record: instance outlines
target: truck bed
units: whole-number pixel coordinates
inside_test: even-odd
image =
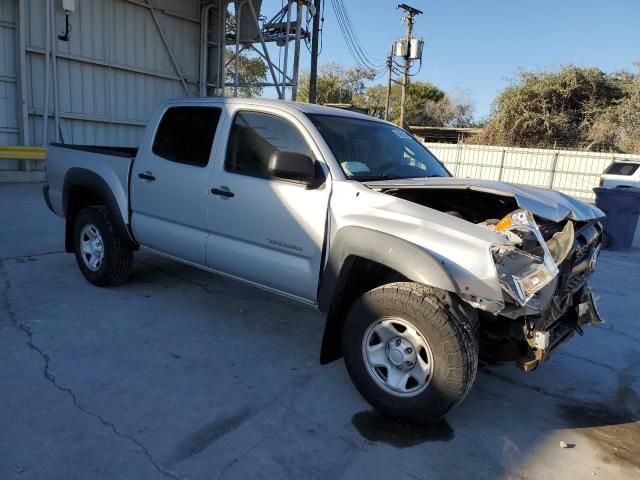
[[[76,185],[78,177],[82,179],[81,184],[86,184],[95,187],[92,183],[103,181],[113,194],[123,219],[128,223],[129,211],[129,185],[131,170],[138,148],[52,143],[47,151],[45,167],[48,185],[48,193],[52,211],[61,216],[65,214],[63,202],[65,179],[73,175]]]

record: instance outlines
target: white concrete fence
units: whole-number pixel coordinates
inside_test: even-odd
[[[454,176],[464,178],[474,178],[504,181],[554,189],[573,196],[590,200],[594,198],[593,188],[597,186],[602,172],[615,159],[638,159],[640,156],[634,155],[563,150],[507,147],[464,144],[451,144],[424,142],[429,150],[448,167]]]

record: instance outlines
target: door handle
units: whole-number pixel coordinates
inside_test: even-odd
[[[139,172],[138,177],[144,180],[153,181],[157,178],[150,173],[152,172],[143,172],[145,173],[140,173]]]
[[[211,191],[212,194],[227,197],[234,197],[234,193],[228,190],[220,189],[216,188],[212,188]]]

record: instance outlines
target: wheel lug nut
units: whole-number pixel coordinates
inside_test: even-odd
[[[409,367],[413,365],[413,363],[409,361],[407,361],[406,360],[405,365]]]
[[[411,348],[406,348],[405,351],[406,354],[411,354],[413,351],[413,349]]]
[[[397,339],[395,343],[395,346],[398,347],[401,345],[401,340],[399,339]]]

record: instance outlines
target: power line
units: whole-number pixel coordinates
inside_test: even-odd
[[[356,33],[345,5],[342,0],[331,0],[332,6],[342,35],[349,51],[356,64],[362,68],[370,71],[377,77],[385,71],[386,64],[375,63],[379,60],[367,53],[362,45]]]
[[[340,30],[349,51],[352,57],[359,66],[366,69],[370,69],[370,67],[367,63],[367,60],[362,57],[357,49],[353,44],[353,40],[347,26],[343,16],[343,12],[337,4],[336,0],[332,0],[332,6],[337,19]]]
[[[354,27],[347,9],[345,4],[343,0],[337,0],[337,3],[341,8],[348,27],[355,41],[355,44],[362,56],[366,58],[371,65],[378,66],[382,66],[385,64],[379,58],[375,57],[367,52],[362,45],[356,31]]]

